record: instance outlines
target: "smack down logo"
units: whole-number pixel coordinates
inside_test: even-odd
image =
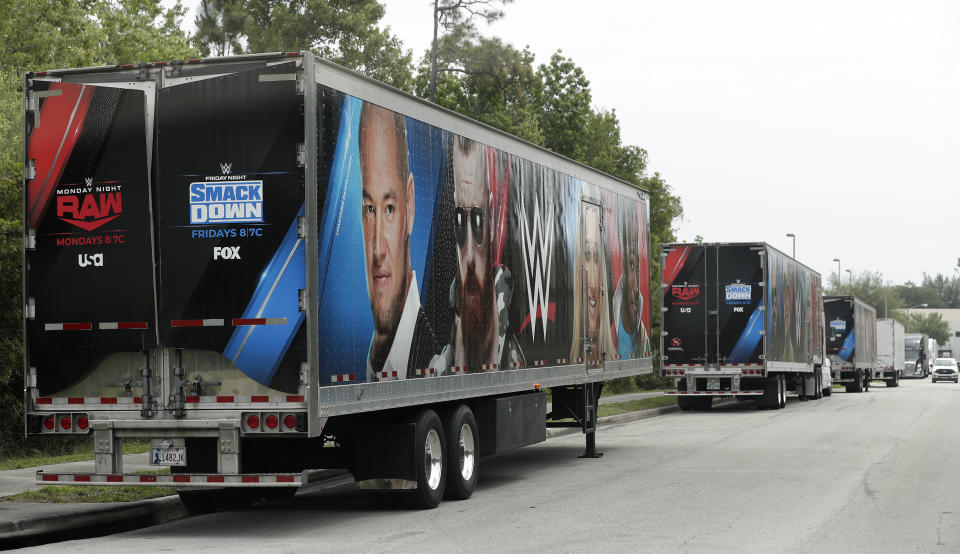
[[[244,223],[263,223],[263,181],[238,181],[236,182],[195,182],[190,184],[189,192],[190,212],[190,224]]]

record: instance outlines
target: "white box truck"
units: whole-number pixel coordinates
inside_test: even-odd
[[[900,322],[889,318],[877,319],[877,365],[873,373],[873,379],[884,381],[888,387],[899,387],[899,381],[905,362],[905,351],[904,328]]]

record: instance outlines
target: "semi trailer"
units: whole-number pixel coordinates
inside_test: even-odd
[[[903,377],[914,378],[921,378],[925,377],[929,374],[928,363],[931,363],[934,357],[928,352],[929,344],[929,338],[926,334],[920,333],[908,333],[904,335],[905,360],[904,365]]]
[[[876,327],[877,331],[877,365],[874,369],[873,380],[883,380],[888,387],[894,387],[899,386],[899,379],[903,371],[905,361],[904,352],[905,354],[904,327],[900,322],[890,318],[877,319]]]
[[[820,397],[823,393],[830,394],[830,385],[822,379],[823,321],[821,278],[818,273],[765,243],[696,243],[692,244],[668,244],[661,247],[662,293],[661,375],[674,380],[674,389],[665,394],[676,396],[680,409],[709,409],[715,398],[730,397],[756,400],[757,408],[785,408],[787,390],[794,390],[803,399]]]
[[[833,375],[833,382],[843,384],[847,392],[862,392],[869,390],[869,386],[877,366],[877,323],[875,309],[855,296],[827,296],[823,298],[824,311],[827,327],[826,352],[830,358]]]
[[[174,486],[189,508],[200,511],[292,494],[322,468],[348,469],[359,488],[430,508],[445,498],[467,499],[477,484],[480,457],[544,441],[547,426],[579,427],[585,434],[585,455],[595,457],[596,401],[605,380],[650,373],[649,200],[646,191],[302,51],[39,72],[25,75],[24,170],[25,433],[32,435],[93,438],[96,460],[90,473],[36,473],[41,484]],[[121,444],[126,439],[149,439],[151,464],[171,467],[171,474],[124,473]]]

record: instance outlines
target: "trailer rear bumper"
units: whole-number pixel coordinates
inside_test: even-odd
[[[761,396],[765,393],[763,390],[741,390],[739,391],[696,391],[692,392],[682,391],[665,391],[663,395],[670,396],[741,396]]]
[[[186,474],[182,473],[172,474],[106,473],[66,473],[46,472],[39,470],[36,474],[36,485],[117,486],[141,486],[186,488],[299,487],[311,482],[310,474],[314,472],[266,474],[210,474],[206,473]]]

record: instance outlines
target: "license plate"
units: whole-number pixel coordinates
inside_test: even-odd
[[[169,447],[165,448],[157,447],[152,447],[150,451],[150,464],[160,466],[186,466],[186,447]]]
[[[720,381],[719,379],[707,379],[707,390],[716,391],[721,390]]]

